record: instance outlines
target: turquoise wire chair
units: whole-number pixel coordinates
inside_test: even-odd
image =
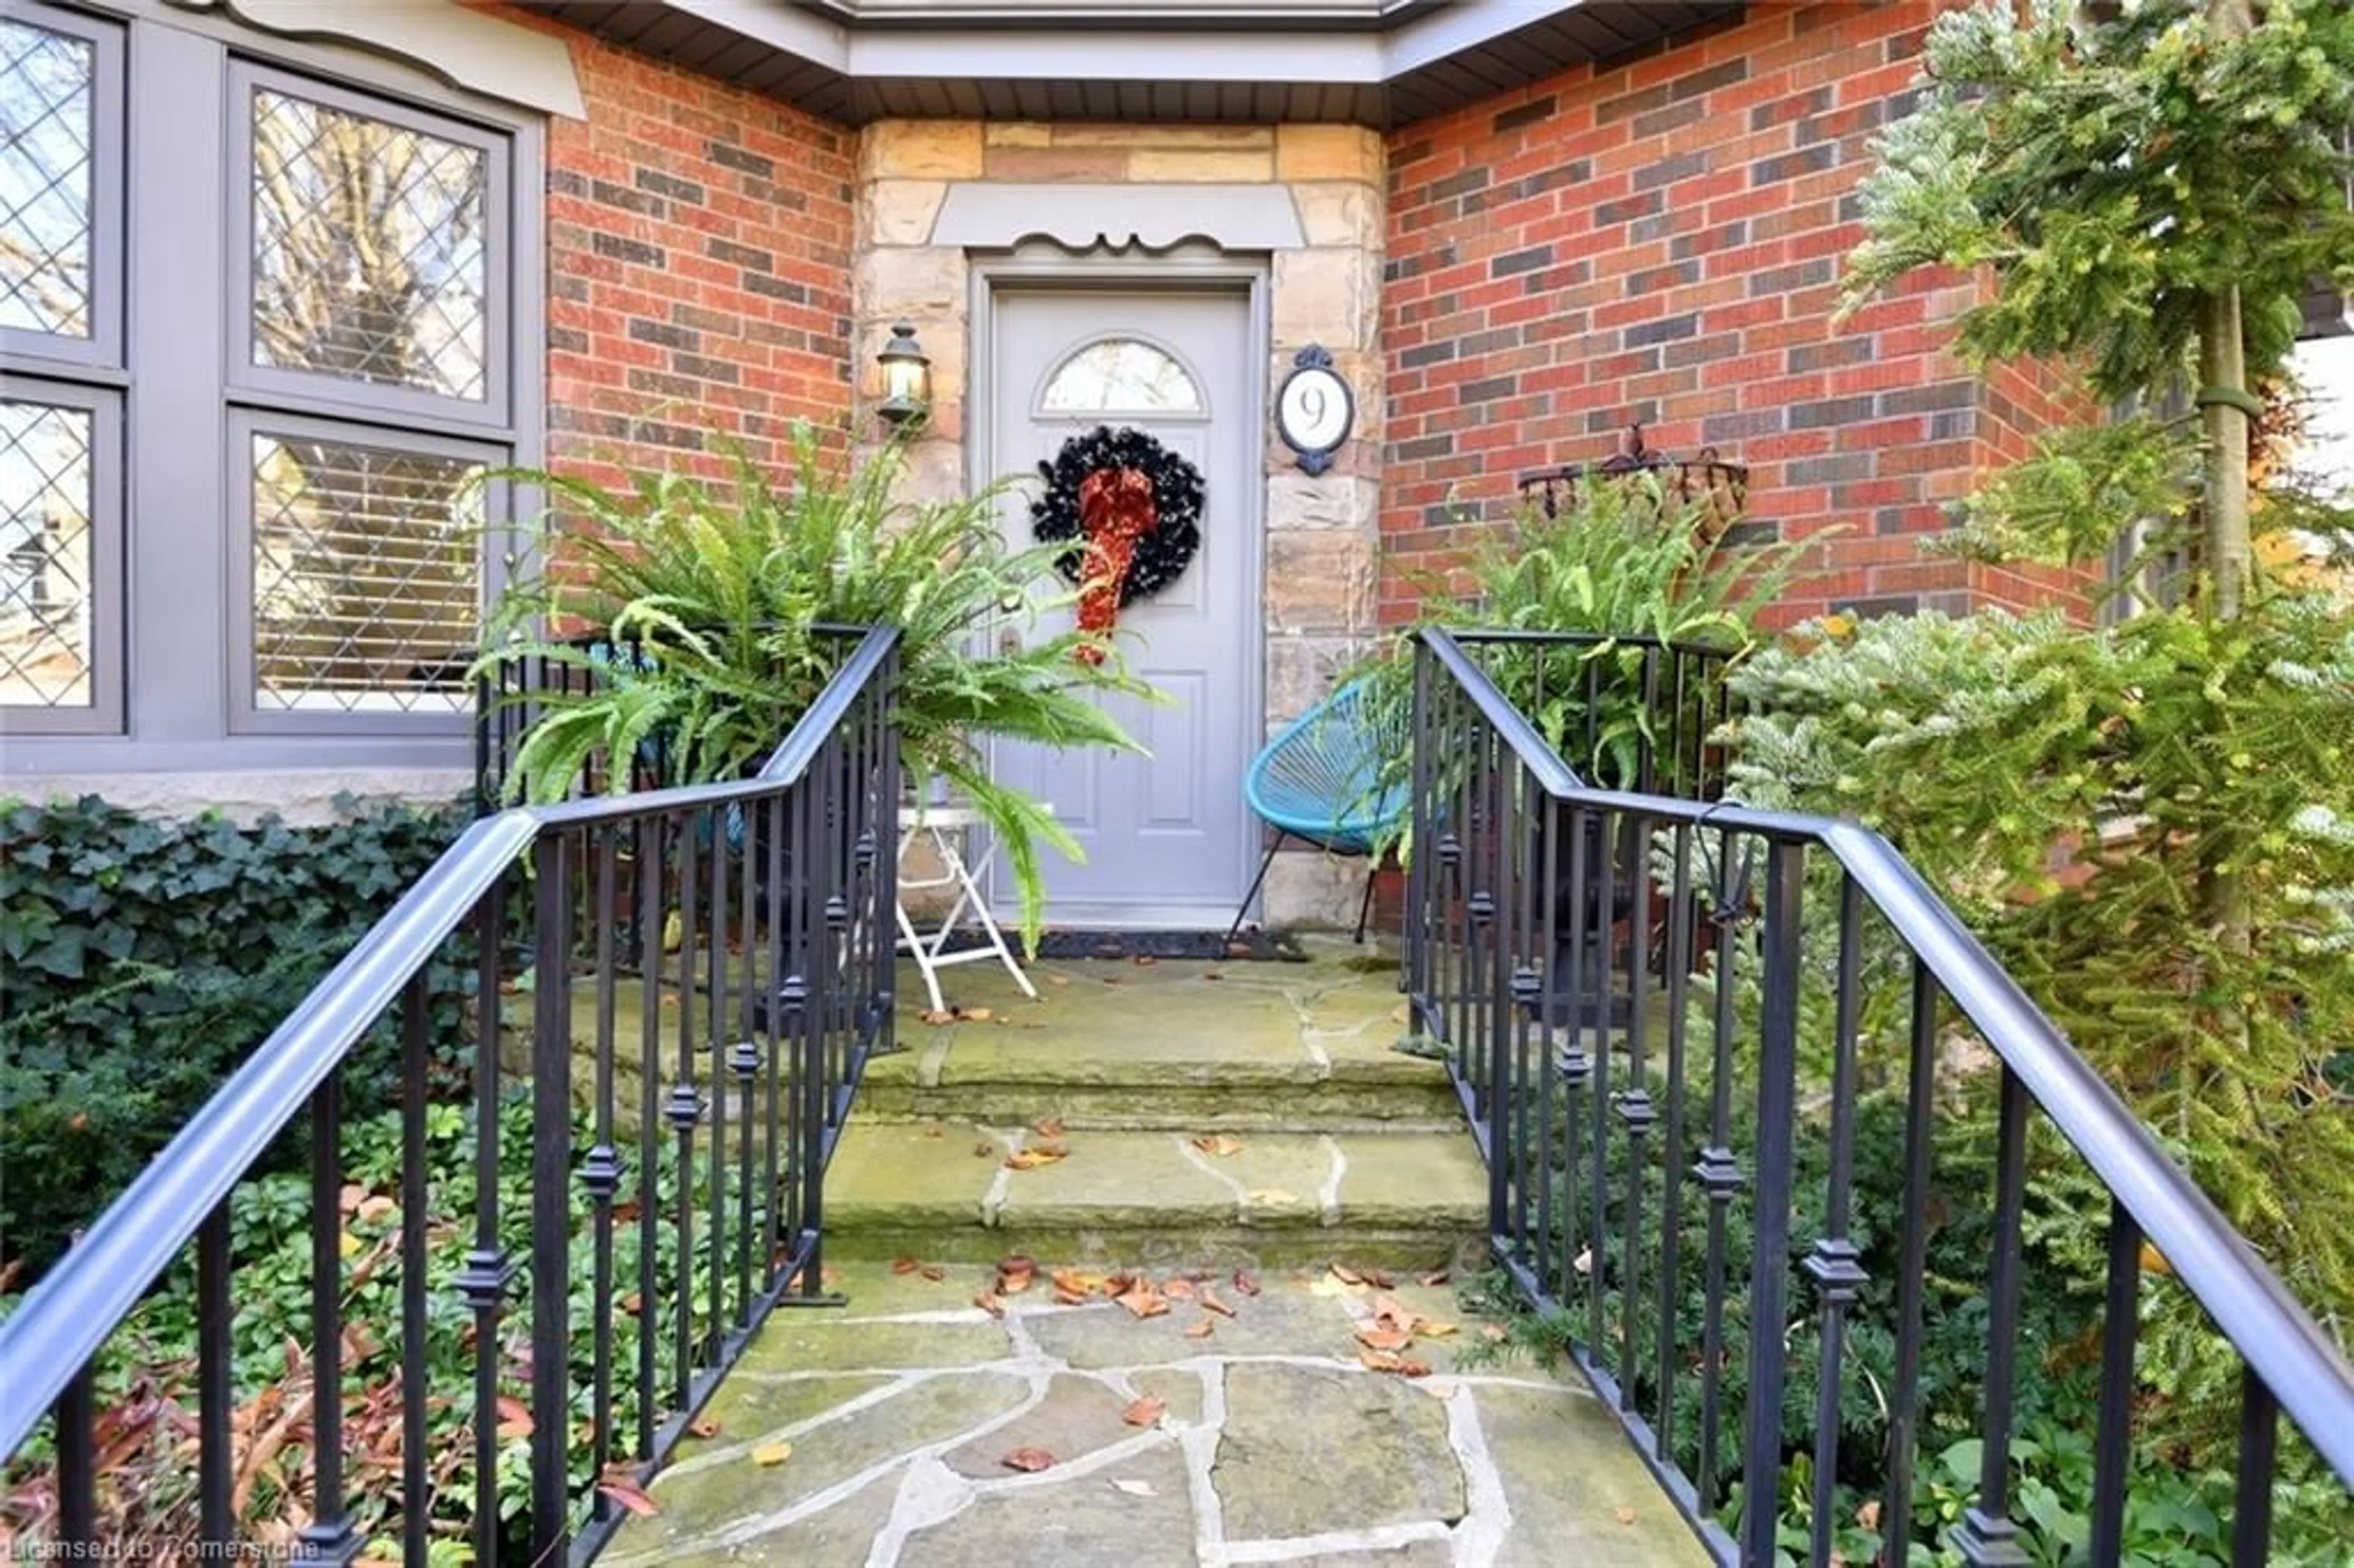
[[[1402,715],[1379,714],[1370,686],[1354,681],[1333,693],[1276,736],[1255,758],[1246,774],[1244,791],[1251,811],[1277,832],[1226,937],[1234,941],[1283,843],[1294,837],[1341,856],[1373,856],[1377,845],[1395,836],[1410,808],[1410,786],[1400,780],[1383,787],[1379,776],[1386,758],[1405,754],[1410,743]],[[1379,861],[1370,866],[1354,939],[1363,940]]]

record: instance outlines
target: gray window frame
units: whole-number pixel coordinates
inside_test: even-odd
[[[239,735],[337,735],[363,726],[374,734],[471,736],[472,709],[402,713],[379,711],[352,713],[263,707],[257,700],[258,671],[254,571],[255,524],[251,453],[254,438],[277,435],[320,440],[376,450],[475,461],[493,471],[512,460],[509,443],[461,439],[333,418],[298,416],[264,408],[232,408],[227,422],[226,453],[228,602],[235,613],[224,645],[228,662],[231,733]],[[504,583],[503,556],[491,546],[503,530],[495,520],[484,531],[476,585],[478,612],[484,611]],[[513,487],[501,479],[487,481],[484,513],[493,520],[512,514]]]
[[[227,385],[233,397],[273,396],[418,428],[511,429],[514,282],[504,260],[513,254],[514,138],[445,111],[420,111],[382,93],[356,91],[314,76],[241,57],[231,59],[228,85],[228,259],[225,359]],[[255,94],[267,90],[476,149],[485,159],[484,394],[479,400],[340,376],[329,372],[257,365],[254,359],[254,269],[258,236],[252,186]]]
[[[123,539],[122,395],[112,387],[10,371],[4,389],[7,401],[75,409],[89,416],[90,488],[89,500],[90,558],[90,704],[38,706],[0,705],[0,734],[33,736],[118,736],[123,727],[125,635]]]
[[[90,334],[81,338],[20,328],[0,328],[0,350],[12,363],[27,362],[27,374],[101,373],[109,384],[120,387],[124,379],[126,99],[126,28],[121,24],[37,2],[30,5],[10,5],[9,19],[23,25],[81,39],[93,45]]]
[[[121,369],[81,372],[10,352],[0,368],[120,388],[121,634],[114,645],[121,719],[111,733],[34,733],[32,707],[0,708],[0,797],[25,780],[163,771],[195,774],[291,768],[461,775],[472,765],[470,715],[325,714],[318,729],[293,733],[242,721],[250,694],[236,688],[231,631],[250,617],[230,596],[236,489],[246,457],[232,447],[231,420],[244,415],[324,417],[375,444],[444,437],[504,450],[504,461],[529,469],[544,453],[546,118],[540,111],[464,90],[435,73],[373,50],[318,39],[270,36],[216,9],[188,10],[163,0],[106,0],[93,8],[122,23],[123,50],[122,227]],[[323,88],[357,94],[366,112],[421,114],[436,135],[467,131],[506,139],[505,256],[492,250],[488,285],[508,302],[489,349],[510,367],[502,409],[447,399],[441,414],[415,413],[321,397],[326,376],[297,372],[295,386],[241,385],[233,377],[227,274],[249,187],[230,181],[234,71],[244,63],[289,73],[293,91],[323,98]],[[510,528],[542,504],[537,492],[517,484],[482,549],[484,591],[512,574]],[[43,20],[67,12],[48,0],[18,1]]]

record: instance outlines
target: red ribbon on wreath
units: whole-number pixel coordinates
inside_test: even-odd
[[[1081,630],[1108,636],[1115,627],[1124,585],[1140,540],[1158,527],[1158,515],[1153,482],[1147,474],[1133,469],[1100,469],[1086,476],[1079,487],[1081,519],[1087,540],[1077,618]],[[1082,645],[1076,655],[1088,664],[1100,665],[1105,651],[1097,645]]]

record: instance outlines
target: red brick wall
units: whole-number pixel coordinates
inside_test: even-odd
[[[1650,446],[1687,456],[1707,445],[1752,467],[1748,536],[1818,540],[1776,619],[1788,620],[1838,608],[1871,613],[1925,606],[1956,609],[1988,596],[1982,573],[1919,550],[1978,469],[2016,449],[2019,431],[2041,414],[2025,376],[1988,390],[1944,351],[1941,322],[1971,298],[1967,282],[1923,274],[1834,327],[1843,257],[1862,238],[1853,197],[1878,127],[1904,109],[1935,0],[1883,4],[1770,4],[1634,58],[1579,69],[1392,132],[1384,329],[1391,402],[1384,509],[1385,619],[1410,614],[1412,571],[1441,562],[1458,539],[1458,505],[1493,517],[1507,508],[1520,472],[1610,455],[1615,432],[1640,418]]]
[[[498,14],[567,37],[588,110],[587,120],[553,119],[547,137],[547,422],[550,465],[612,480],[621,466],[714,469],[721,460],[705,454],[712,434],[739,440],[756,459],[774,462],[793,418],[838,426],[849,414],[852,134],[783,105],[509,9]]]

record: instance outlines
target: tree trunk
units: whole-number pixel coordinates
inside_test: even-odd
[[[2230,286],[2205,301],[2200,317],[2200,394],[2207,446],[2202,504],[2209,587],[2207,611],[2216,620],[2234,620],[2242,614],[2252,568],[2248,467],[2250,428],[2245,347],[2241,297],[2237,286]],[[2206,867],[2205,912],[2210,927],[2226,951],[2244,954],[2252,949],[2253,935],[2245,885],[2240,876],[2211,863]],[[2225,40],[2244,37],[2253,26],[2250,0],[2207,0],[2205,16],[2213,36]],[[2222,1022],[2244,1047],[2249,1038],[2247,1019],[2227,1002]]]

